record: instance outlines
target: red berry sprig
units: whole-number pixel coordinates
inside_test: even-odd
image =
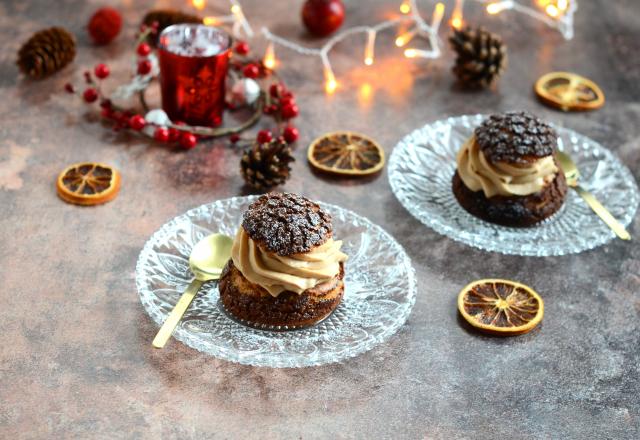
[[[278,124],[279,130],[282,133],[276,137],[282,137],[286,143],[293,143],[297,141],[299,137],[299,132],[297,128],[291,124],[290,120],[299,115],[299,109],[296,103],[293,93],[287,89],[282,83],[274,83],[269,86],[267,101],[263,109],[263,113],[273,117]],[[271,131],[261,130],[257,135],[256,140],[261,143],[270,141],[275,136]],[[267,136],[271,136],[267,141]]]

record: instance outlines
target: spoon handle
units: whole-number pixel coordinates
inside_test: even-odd
[[[619,223],[603,205],[588,191],[583,188],[579,185],[574,186],[574,188],[579,195],[584,199],[591,208],[613,231],[620,239],[626,240],[630,240],[630,235],[626,230],[623,225]]]
[[[152,343],[153,347],[158,348],[163,348],[168,340],[171,336],[175,328],[180,321],[185,312],[195,297],[198,291],[204,282],[195,278],[189,285],[178,301],[158,332]]]

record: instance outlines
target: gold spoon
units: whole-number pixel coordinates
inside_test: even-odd
[[[631,237],[622,224],[620,224],[602,204],[588,191],[581,187],[578,183],[578,179],[580,175],[578,168],[569,155],[565,153],[558,151],[556,155],[559,164],[566,177],[567,184],[575,190],[587,203],[591,208],[615,233],[618,237],[624,240],[630,240]]]
[[[178,301],[158,332],[152,343],[155,348],[163,348],[187,309],[195,297],[198,291],[204,282],[219,279],[223,268],[231,256],[232,239],[224,234],[211,234],[198,242],[193,248],[189,260],[189,266],[195,277]]]

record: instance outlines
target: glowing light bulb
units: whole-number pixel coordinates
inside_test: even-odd
[[[568,6],[568,0],[558,0],[557,4],[557,8],[561,11],[563,12],[567,10]]]
[[[265,56],[264,54],[263,63],[266,68],[271,69],[275,68],[276,62],[273,42],[269,42],[265,51]]]
[[[546,6],[545,10],[548,15],[552,17],[556,17],[559,15],[559,11],[558,8],[554,5],[552,4],[550,4]]]
[[[463,15],[462,0],[456,0],[455,6],[452,15],[450,22],[451,26],[456,29],[460,29],[463,25]]]
[[[200,10],[204,9],[204,8],[206,4],[206,0],[192,0],[192,4],[196,9]]]
[[[214,26],[220,24],[220,20],[216,17],[212,16],[205,16],[203,20],[203,24],[209,26]]]
[[[334,79],[330,79],[332,80],[328,80],[325,85],[325,89],[328,94],[333,94],[337,88],[337,81]]]
[[[415,35],[417,31],[417,30],[413,29],[398,36],[395,41],[396,46],[401,47],[407,44]]]
[[[239,14],[241,11],[241,9],[239,5],[237,4],[233,4],[231,7],[231,12],[234,14]]]
[[[324,69],[325,83],[325,89],[328,94],[333,94],[337,88],[338,84],[332,71],[330,67],[326,66]]]
[[[431,26],[433,29],[437,29],[440,25],[444,12],[445,7],[443,3],[442,4],[441,2],[436,4],[433,14],[432,19]]]
[[[367,42],[365,48],[364,61],[365,65],[369,66],[373,64],[374,60],[374,52],[376,32],[372,30],[368,32]]]
[[[371,96],[372,90],[372,86],[368,83],[363,83],[360,88],[360,94],[362,98],[367,99]]]
[[[400,8],[400,12],[404,14],[408,14],[411,10],[411,5],[409,0],[405,0],[401,3]]]
[[[510,1],[504,1],[502,2],[492,3],[488,5],[486,9],[488,13],[494,15],[512,7],[512,2]]]
[[[414,58],[417,56],[417,52],[415,49],[409,48],[407,49],[405,49],[404,54],[405,57],[410,58]]]

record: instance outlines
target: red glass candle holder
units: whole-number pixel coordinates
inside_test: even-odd
[[[189,125],[208,126],[216,126],[221,124],[225,105],[225,85],[231,48],[231,37],[217,28],[196,24],[180,24],[168,27],[160,34],[158,47],[160,72],[160,81],[163,109],[172,121],[183,121]]]

